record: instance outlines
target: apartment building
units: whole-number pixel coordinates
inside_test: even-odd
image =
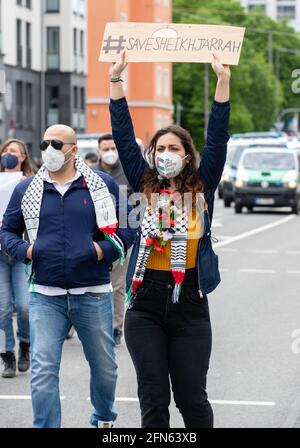
[[[2,119],[0,113],[0,138],[3,142],[9,135],[26,141],[33,153],[38,153],[38,143],[45,128],[55,123],[62,123],[73,126],[78,132],[83,132],[85,128],[85,91],[87,70],[86,47],[87,23],[87,0],[1,0],[0,7],[0,26],[2,37],[1,51],[3,55],[2,60],[6,76],[6,92],[2,97],[3,108]]]
[[[257,6],[261,7],[265,12],[268,15],[275,20],[288,19],[290,25],[294,27],[296,31],[300,32],[300,0],[240,0],[240,3],[244,6],[249,10]]]
[[[172,0],[101,0],[101,7],[99,0],[89,0],[88,13],[88,68],[87,91],[87,106],[86,110],[87,124],[87,132],[93,133],[109,131],[111,127],[108,110],[109,100],[109,80],[108,76],[109,64],[98,62],[101,45],[106,23],[127,21],[134,22],[161,22],[168,23],[172,22]],[[141,63],[137,64],[131,63],[123,77],[126,94],[131,110],[137,137],[141,138],[146,144],[156,130],[171,123],[173,112],[172,83],[172,63]]]

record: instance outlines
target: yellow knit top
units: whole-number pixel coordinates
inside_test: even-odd
[[[188,232],[186,264],[186,269],[191,269],[197,267],[197,260],[198,248],[201,232],[201,222],[200,217],[198,213],[192,215],[195,216],[190,215],[189,219]],[[163,253],[160,253],[154,250],[150,255],[148,259],[147,269],[170,271],[171,247],[171,241],[168,241]]]

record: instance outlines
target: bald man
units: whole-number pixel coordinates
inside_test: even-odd
[[[61,424],[61,411],[59,387],[59,371],[63,344],[73,324],[83,347],[84,353],[90,367],[90,392],[93,409],[90,422],[93,427],[112,427],[117,417],[114,407],[117,372],[114,349],[113,326],[113,297],[110,276],[111,265],[118,259],[124,259],[137,234],[125,225],[119,226],[119,216],[129,215],[130,208],[125,197],[121,195],[115,181],[107,174],[91,170],[77,154],[77,136],[72,128],[62,125],[56,125],[47,129],[40,147],[44,164],[36,176],[29,178],[16,187],[4,216],[0,237],[2,250],[17,260],[31,265],[30,286],[31,296],[29,306],[31,354],[31,388],[34,423],[35,428],[59,428]],[[23,240],[25,226],[28,232],[30,243]]]

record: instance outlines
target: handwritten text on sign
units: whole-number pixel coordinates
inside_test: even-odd
[[[123,23],[107,23],[99,60],[105,62],[116,62],[121,52],[126,49],[127,59],[130,62],[212,62],[212,53],[218,54],[223,64],[238,65],[242,47],[245,30],[246,28],[226,26],[204,25],[165,24],[159,23]]]

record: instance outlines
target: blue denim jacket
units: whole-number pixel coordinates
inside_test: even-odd
[[[221,280],[218,265],[218,257],[213,250],[211,240],[211,223],[213,215],[215,192],[220,181],[226,160],[227,150],[227,143],[230,137],[228,133],[230,112],[230,102],[221,103],[214,101],[212,105],[208,127],[206,143],[199,169],[199,177],[203,183],[205,188],[204,195],[209,209],[204,214],[204,234],[199,243],[197,262],[197,267],[199,283],[199,288],[202,294],[209,294],[217,287]],[[126,98],[122,98],[118,100],[111,100],[110,108],[113,136],[118,149],[121,162],[126,176],[134,191],[139,192],[143,190],[141,185],[143,174],[148,165],[143,158],[139,147],[136,142],[133,126]],[[129,290],[134,273],[139,250],[140,235],[134,246],[130,260],[127,275],[127,291]]]

